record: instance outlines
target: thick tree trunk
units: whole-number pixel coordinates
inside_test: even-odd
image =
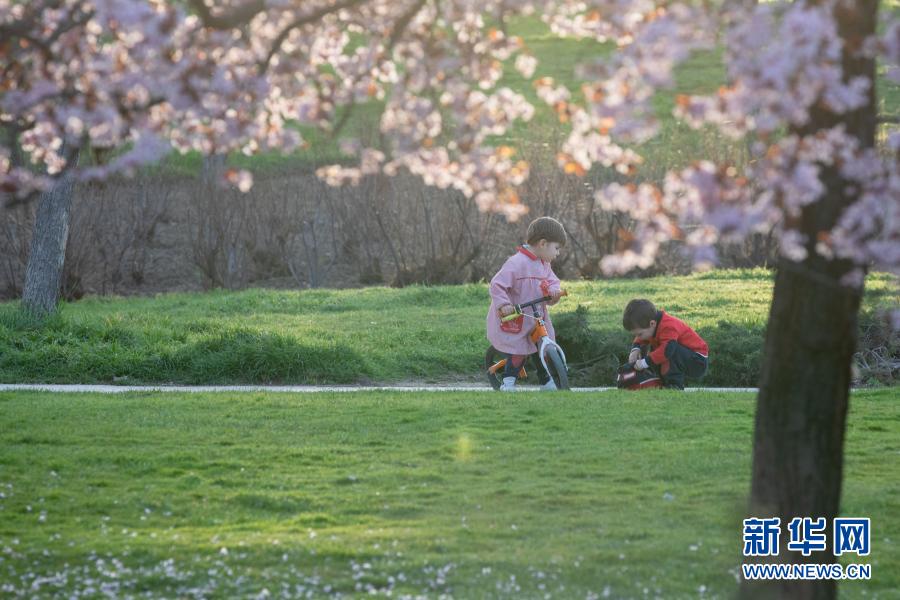
[[[765,360],[756,413],[750,510],[750,517],[781,517],[780,555],[770,560],[779,563],[834,563],[830,531],[832,521],[839,513],[844,435],[851,375],[851,361],[857,338],[857,321],[861,292],[842,286],[836,280],[810,270],[808,265],[795,265],[782,261],[777,275],[765,346]],[[826,599],[836,597],[836,581],[784,581],[768,583],[745,583],[742,596],[748,598]],[[825,517],[828,525],[828,550],[804,557],[799,553],[787,551],[788,523],[795,517]]]
[[[779,517],[782,524],[778,556],[767,559],[775,563],[834,563],[832,532],[833,519],[839,514],[842,479],[843,447],[853,355],[858,337],[857,319],[863,289],[843,285],[840,280],[851,266],[816,256],[813,248],[819,232],[830,230],[846,207],[856,201],[856,192],[848,188],[833,169],[823,170],[822,178],[827,190],[822,199],[803,210],[800,228],[809,238],[809,258],[799,264],[781,260],[776,279],[765,344],[765,356],[756,415],[749,517]],[[829,580],[742,582],[741,598],[831,599],[837,596],[837,582]],[[843,116],[816,110],[808,127],[799,133],[808,134],[840,123],[866,147],[874,145],[876,114],[873,90],[868,106]],[[874,32],[878,0],[842,4],[837,12],[840,34],[851,51],[858,49],[862,39]],[[795,517],[826,518],[827,551],[813,552],[809,557],[787,550],[788,524]],[[874,62],[853,56],[845,49],[844,66],[846,76],[865,75],[874,80]]]
[[[64,266],[69,227],[74,184],[71,172],[67,171],[55,183],[51,189],[42,194],[36,214],[23,291],[23,304],[27,310],[38,315],[45,315],[55,312],[59,296],[61,279]]]

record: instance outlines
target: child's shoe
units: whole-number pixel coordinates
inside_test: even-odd
[[[515,392],[516,378],[514,377],[504,377],[503,382],[500,387],[498,391],[509,392]]]
[[[541,392],[542,391],[558,391],[558,388],[553,380],[551,379],[540,387]]]

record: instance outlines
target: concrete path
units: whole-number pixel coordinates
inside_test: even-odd
[[[86,392],[111,394],[133,392],[201,393],[216,392],[266,392],[289,393],[352,392],[390,391],[399,392],[492,391],[490,387],[475,384],[437,385],[412,386],[408,385],[388,386],[335,386],[329,385],[317,386],[305,385],[283,386],[248,385],[194,386],[162,385],[99,385],[77,384],[0,384],[0,391]],[[757,392],[758,388],[688,388],[686,392],[704,391],[727,392]],[[609,387],[572,388],[573,392],[602,392],[617,389]],[[521,386],[520,391],[538,391],[538,386]]]

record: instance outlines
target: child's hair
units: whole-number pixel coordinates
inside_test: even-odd
[[[549,217],[540,217],[531,222],[528,227],[526,240],[529,245],[537,244],[540,240],[544,239],[550,242],[555,242],[564,246],[567,241],[567,236],[563,225],[556,219]]]
[[[623,328],[629,331],[640,328],[645,328],[649,326],[651,320],[656,319],[658,312],[653,303],[645,299],[632,299],[626,306],[623,316]]]

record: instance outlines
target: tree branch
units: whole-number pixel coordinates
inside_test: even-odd
[[[393,28],[390,37],[383,53],[386,58],[388,56],[412,20],[425,5],[428,0],[419,0],[403,15],[398,19]],[[336,138],[349,120],[357,104],[354,98],[347,107],[343,115],[336,125],[332,132],[332,139]]]
[[[204,0],[187,0],[188,4],[196,13],[206,27],[222,30],[231,29],[247,23],[254,17],[266,8],[266,0],[250,0],[244,4],[235,8],[230,12],[222,14],[213,14],[209,7],[205,4]]]
[[[65,19],[60,20],[60,26],[50,35],[45,39],[38,37],[37,32],[41,30],[41,25],[38,21],[39,15],[31,15],[18,21],[0,25],[0,39],[8,40],[18,38],[26,41],[40,50],[46,60],[51,60],[53,56],[53,45],[61,35],[71,30],[84,25],[94,16],[94,10],[83,11],[80,6],[71,10]],[[10,60],[3,70],[5,76],[16,64],[16,60]],[[57,6],[58,2],[51,2],[42,9],[48,10]],[[79,18],[75,18],[78,11],[82,11]]]
[[[396,22],[387,44],[385,52],[386,54],[390,52],[398,41],[412,20],[425,5],[428,0],[419,0]]]
[[[271,47],[265,59],[260,64],[260,72],[265,72],[274,56],[280,49],[282,45],[292,31],[297,28],[320,20],[331,13],[363,3],[368,0],[342,0],[332,5],[323,7],[306,15],[299,17],[289,24],[281,31],[273,42]]]

